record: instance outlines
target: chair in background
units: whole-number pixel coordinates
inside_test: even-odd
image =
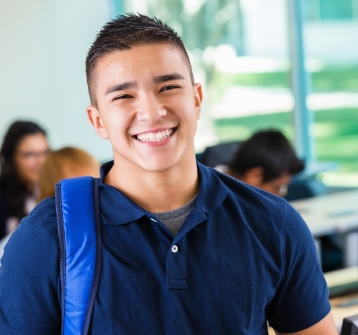
[[[207,166],[214,168],[219,165],[228,165],[231,159],[234,154],[238,149],[242,141],[233,141],[231,142],[226,142],[207,147],[203,152],[197,155],[197,160],[201,163]]]

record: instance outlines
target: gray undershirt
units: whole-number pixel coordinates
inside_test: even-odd
[[[183,206],[177,209],[170,211],[167,212],[151,213],[160,220],[170,231],[173,235],[174,236],[176,236],[186,219],[192,209],[194,208],[197,197],[197,194],[193,199]]]

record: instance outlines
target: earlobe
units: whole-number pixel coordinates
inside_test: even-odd
[[[100,137],[104,139],[108,139],[108,136],[101,117],[99,112],[96,108],[92,106],[88,106],[86,110],[87,114],[89,120],[96,132]]]

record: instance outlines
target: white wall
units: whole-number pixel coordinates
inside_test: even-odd
[[[73,145],[78,146],[88,151],[100,160],[106,160],[112,156],[109,143],[100,139],[91,128],[86,116],[85,109],[89,102],[85,77],[85,60],[86,54],[98,31],[111,17],[112,12],[109,0],[10,0],[0,0],[0,143],[9,124],[18,119],[30,119],[41,124],[48,132],[51,146],[56,149],[66,145]]]

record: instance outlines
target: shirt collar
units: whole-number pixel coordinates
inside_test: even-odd
[[[111,161],[102,165],[100,171],[100,201],[101,215],[106,223],[114,225],[124,224],[138,220],[147,214],[147,212],[117,189],[104,183],[104,178],[113,166],[115,162]],[[209,213],[215,211],[222,203],[229,192],[218,176],[219,172],[218,172],[199,163],[197,163],[199,182],[199,191],[196,203],[195,208],[205,213]]]
[[[213,169],[205,166],[199,163],[197,163],[199,179],[199,189],[198,198],[196,203],[196,207],[205,213],[209,213],[215,211],[222,203],[228,194],[228,190],[219,177],[220,172]]]
[[[104,183],[104,178],[114,165],[113,160],[102,165],[100,169],[100,180],[99,184],[100,190],[100,210],[102,219],[108,224],[114,225],[118,225],[125,224],[130,222],[139,220],[142,217],[146,215],[146,211],[126,196],[120,191],[114,187]]]

